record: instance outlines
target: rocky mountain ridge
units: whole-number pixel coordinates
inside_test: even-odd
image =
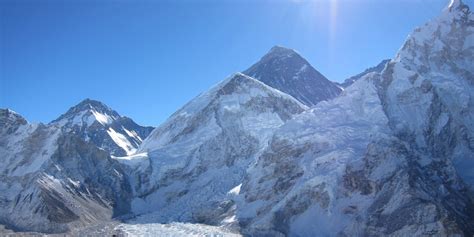
[[[332,82],[319,72],[305,59],[293,50],[279,46],[275,46],[256,63],[242,73],[261,81],[271,87],[272,87],[292,96],[299,101],[307,106],[311,106],[315,105],[321,101],[329,100],[337,96],[341,93],[342,89]]]
[[[3,161],[0,165],[0,222],[13,230],[55,233],[68,231],[72,228],[77,228],[108,221],[113,217],[128,213],[130,208],[129,183],[120,166],[115,160],[111,159],[108,153],[98,148],[93,144],[84,141],[74,134],[66,132],[56,125],[31,124],[17,114],[3,108],[0,112],[0,120],[3,125],[0,129],[0,149]]]
[[[137,124],[130,118],[120,115],[106,105],[98,101],[89,99],[85,99],[77,105],[70,108],[67,112],[51,122],[50,124],[59,126],[68,131],[76,134],[86,141],[90,141],[100,148],[115,156],[124,156],[133,154],[141,143],[150,133],[154,127],[144,127]]]
[[[351,85],[356,81],[362,78],[370,73],[377,72],[375,73],[380,73],[384,70],[386,65],[392,60],[388,59],[384,59],[386,60],[382,60],[380,63],[373,67],[371,67],[358,74],[344,80],[344,82],[338,84],[342,87],[345,88],[346,88]]]

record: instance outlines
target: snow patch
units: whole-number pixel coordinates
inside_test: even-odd
[[[91,111],[94,117],[97,121],[103,125],[106,125],[111,123],[115,120],[112,117],[106,114],[103,114],[98,112],[94,110]]]
[[[116,144],[120,147],[129,155],[133,154],[136,150],[136,149],[124,135],[115,131],[113,128],[109,128],[107,131],[108,134]]]
[[[242,183],[238,185],[231,189],[228,193],[228,194],[235,195],[239,195],[242,184]]]

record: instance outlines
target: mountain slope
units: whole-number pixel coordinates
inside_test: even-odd
[[[141,143],[149,134],[153,129],[153,127],[143,127],[138,125],[131,119],[127,117],[121,116],[115,111],[104,104],[98,101],[87,99],[70,109],[64,114],[50,123],[61,127],[76,134],[86,141],[90,141],[98,147],[103,149],[115,156],[123,156],[133,154]]]
[[[443,160],[447,158],[454,163],[459,175],[474,188],[474,63],[474,16],[467,5],[463,4],[461,0],[453,0],[440,16],[412,33],[395,58],[387,67],[383,74],[384,79],[383,84],[384,89],[382,95],[384,100],[386,113],[390,119],[390,125],[397,135],[410,142],[413,148],[424,151],[432,160]]]
[[[474,20],[469,8],[458,0],[454,0],[441,16],[415,31],[407,40],[395,59],[390,62],[382,73],[370,73],[347,88],[341,96],[329,102],[320,103],[311,110],[295,117],[276,131],[268,147],[248,173],[238,195],[234,199],[236,209],[234,219],[243,228],[243,232],[250,235],[331,236],[472,236],[474,232],[474,211],[472,172],[474,168],[472,143],[473,115],[473,46]]]
[[[384,59],[386,60],[382,60],[380,63],[373,67],[371,67],[356,75],[346,79],[344,82],[339,84],[341,87],[346,88],[351,85],[356,81],[360,79],[366,75],[370,73],[376,72],[377,73],[381,73],[384,69],[387,64],[390,60],[391,59]]]
[[[245,75],[237,73],[191,101],[175,113],[162,125],[155,129],[140,147],[139,152],[147,152],[147,157],[120,161],[132,167],[139,167],[129,176],[134,177],[135,198],[132,204],[134,214],[154,213],[138,219],[147,222],[151,220],[160,222],[181,221],[203,222],[208,224],[217,223],[220,215],[227,211],[230,203],[223,202],[229,191],[240,183],[249,164],[255,161],[255,156],[265,147],[274,130],[294,115],[308,108],[293,98],[258,81]]]
[[[129,211],[130,194],[128,182],[119,164],[110,158],[107,152],[98,149],[95,145],[85,142],[73,134],[66,132],[56,125],[30,124],[19,115],[9,110],[0,110],[0,149],[2,156],[0,167],[0,221],[10,229],[25,231],[37,231],[49,233],[63,232],[75,228],[101,222],[108,221],[114,216],[124,214]]]
[[[277,46],[275,46],[258,62],[253,65],[243,73],[260,81],[269,86],[277,89],[292,96],[307,106],[312,106],[321,101],[332,99],[341,93],[342,89],[334,83],[330,81],[310,65],[306,60],[293,50]]]
[[[236,206],[235,218],[243,228],[244,233],[251,235],[265,235],[334,236],[347,234],[363,236],[361,231],[350,227],[355,219],[356,213],[365,210],[370,203],[375,187],[363,179],[357,181],[353,191],[343,183],[344,177],[353,167],[360,167],[367,148],[372,141],[381,138],[390,138],[386,119],[377,91],[376,81],[380,77],[374,76],[360,80],[343,92],[341,96],[329,102],[320,103],[310,110],[294,118],[277,130],[268,147],[258,159],[257,163],[249,171],[239,193],[235,198]],[[357,190],[359,185],[362,191]]]
[[[267,149],[262,153],[254,167],[250,168],[238,194],[232,199],[235,203],[234,219],[242,229],[242,233],[250,235],[330,236],[347,235],[365,236],[450,235],[459,234],[469,236],[473,231],[471,210],[474,206],[465,187],[448,161],[440,161],[423,168],[418,162],[422,156],[390,131],[389,121],[378,94],[380,75],[372,74],[356,82],[345,91],[343,95],[328,103],[320,103],[312,109],[294,118],[277,130]]]

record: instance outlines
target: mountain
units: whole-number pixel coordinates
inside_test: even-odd
[[[107,152],[99,149],[93,144],[84,141],[74,134],[66,132],[56,125],[30,124],[18,114],[10,110],[0,109],[0,151],[2,158],[0,165],[0,221],[9,228],[18,231],[37,231],[47,233],[56,233],[68,231],[75,228],[92,225],[103,222],[109,222],[112,217],[128,213],[130,208],[130,188],[129,183],[119,163],[112,159]]]
[[[371,73],[362,77],[346,89],[341,96],[331,101],[320,103],[310,110],[297,116],[280,127],[245,178],[238,195],[234,198],[236,211],[234,218],[242,228],[241,232],[248,235],[331,236],[472,236],[474,232],[473,170],[474,166],[474,115],[474,18],[467,5],[458,0],[453,0],[439,17],[414,31],[394,59],[389,62],[381,73]]]
[[[260,81],[269,86],[277,89],[292,96],[307,106],[313,106],[319,102],[331,99],[337,96],[341,93],[342,89],[328,79],[310,65],[306,60],[293,50],[278,46],[275,46],[256,63],[246,70],[243,73]]]
[[[474,188],[474,132],[474,63],[474,17],[468,6],[460,0],[452,0],[450,4],[439,17],[414,31],[407,40],[392,62],[388,64],[383,74],[384,80],[382,85],[383,89],[381,95],[384,101],[386,113],[390,120],[390,125],[394,133],[406,140],[414,149],[423,151],[434,160],[443,160],[447,158],[455,167],[459,176],[470,186]]]
[[[273,131],[297,114],[308,108],[289,95],[283,93],[241,73],[237,73],[195,98],[175,113],[163,124],[155,129],[139,148],[138,153],[144,153],[140,156],[121,160],[121,162],[134,168],[131,174],[135,195],[131,209],[140,221],[151,222],[185,221],[212,224],[218,223],[219,216],[223,215],[232,204],[225,201],[229,191],[241,182],[249,165],[255,161],[257,154],[267,146]]]
[[[81,106],[48,125],[30,123],[12,110],[0,110],[0,151],[3,161],[0,165],[0,223],[17,230],[76,233],[80,235],[104,235],[173,233],[180,234],[225,233],[238,232],[246,236],[474,236],[474,69],[474,17],[468,6],[459,0],[453,0],[439,16],[411,33],[395,57],[386,64],[383,70],[366,73],[333,98],[308,107],[293,96],[245,74],[238,72],[192,100],[176,112],[164,123],[153,130],[132,155],[116,157],[99,148],[76,127],[106,127],[120,116],[109,109],[87,102],[85,111]],[[273,78],[284,78],[292,69],[286,69],[273,71]],[[272,50],[292,54],[291,50],[276,48]],[[300,85],[300,80],[286,81]],[[269,52],[280,57],[284,53]],[[300,88],[288,83],[288,88]]]
[[[64,114],[49,124],[61,126],[65,130],[75,133],[85,141],[90,141],[98,147],[106,151],[115,156],[123,156],[133,154],[141,143],[150,133],[154,127],[144,127],[137,124],[130,118],[122,116],[101,102],[89,99],[85,99],[77,105],[71,108]]]
[[[22,116],[13,111],[9,109],[0,109],[0,127],[4,132],[9,134],[17,130],[18,128],[19,127],[28,123]]]
[[[360,79],[366,75],[373,72],[381,73],[387,64],[390,60],[391,59],[386,59],[384,60],[383,60],[377,65],[373,67],[371,67],[363,71],[363,72],[344,80],[344,82],[339,84],[341,87],[346,88],[351,85],[356,81]]]
[[[364,215],[369,207],[374,201],[375,192],[379,190],[377,179],[383,179],[393,171],[388,169],[402,161],[385,160],[386,167],[379,167],[373,175],[359,170],[367,162],[375,162],[374,166],[380,163],[371,159],[367,153],[372,141],[382,139],[391,139],[387,122],[378,93],[376,84],[380,77],[375,73],[358,81],[344,91],[342,95],[328,102],[321,103],[284,124],[273,136],[267,149],[261,153],[255,165],[245,178],[241,186],[239,195],[234,198],[236,209],[234,217],[243,228],[242,232],[247,235],[296,236],[366,236],[364,225],[366,220]],[[391,155],[389,150],[381,152],[382,155]],[[383,235],[383,233],[374,233],[374,235]]]

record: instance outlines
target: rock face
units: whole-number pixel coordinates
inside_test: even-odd
[[[135,181],[134,185],[136,198],[132,202],[133,213],[141,215],[155,211],[155,213],[142,218],[140,220],[164,222],[173,221],[203,222],[216,225],[232,205],[226,198],[229,191],[240,184],[250,163],[255,162],[256,157],[267,145],[273,131],[295,115],[308,108],[291,97],[243,74],[237,73],[191,101],[175,113],[162,125],[155,129],[139,148],[139,152],[147,152],[148,157],[121,161],[139,169],[132,175]],[[142,161],[142,165],[135,164]]]
[[[56,125],[60,126],[68,132],[72,132],[86,141],[90,141],[98,147],[106,151],[115,156],[124,156],[133,154],[141,143],[149,134],[153,129],[153,127],[143,127],[137,124],[131,119],[127,117],[121,116],[116,112],[101,102],[89,99],[86,99],[70,109],[58,118],[50,123]]]
[[[377,73],[381,73],[384,69],[387,64],[391,61],[390,59],[386,59],[384,60],[383,60],[377,65],[373,67],[371,67],[363,71],[363,72],[344,80],[344,82],[339,84],[341,87],[346,88],[351,85],[356,81],[362,78],[370,73],[376,72]]]
[[[277,89],[292,96],[307,106],[312,106],[321,101],[332,99],[340,94],[342,89],[329,80],[310,65],[306,60],[293,50],[285,48],[279,46],[275,46],[258,62],[242,73],[257,79],[269,86]]]
[[[0,221],[8,227],[15,230],[28,231],[37,231],[49,233],[63,232],[73,228],[90,225],[103,221],[109,221],[114,216],[128,213],[130,208],[130,189],[128,181],[118,163],[110,158],[108,153],[97,148],[92,144],[85,142],[74,134],[66,133],[55,125],[29,124],[19,115],[9,110],[0,110],[0,149],[2,156],[2,162],[0,166]]]

